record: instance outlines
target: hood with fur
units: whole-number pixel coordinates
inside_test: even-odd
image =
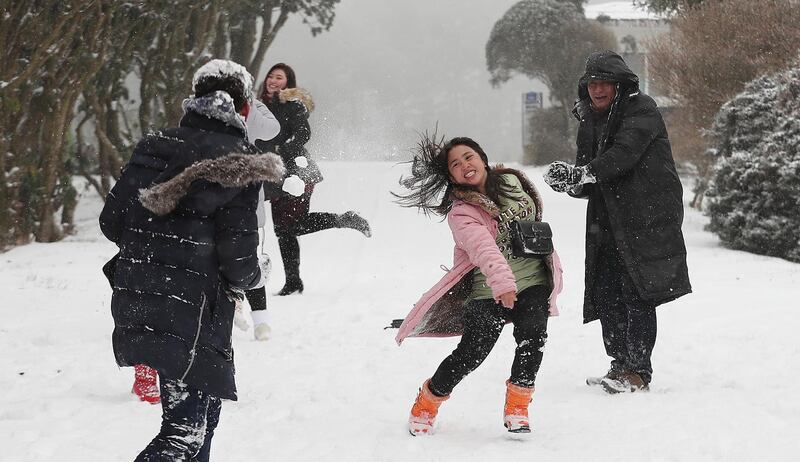
[[[233,153],[214,159],[206,159],[193,164],[174,177],[164,182],[139,191],[139,199],[144,207],[157,215],[165,215],[173,211],[177,206],[179,201],[186,195],[192,182],[199,180],[204,180],[222,185],[226,187],[243,187],[251,183],[263,181],[276,182],[282,181],[284,173],[284,166],[280,157],[272,153],[260,154],[245,154]]]
[[[291,101],[297,101],[303,105],[309,113],[314,110],[315,106],[310,92],[302,88],[289,88],[280,91],[278,96],[281,103],[285,103]]]

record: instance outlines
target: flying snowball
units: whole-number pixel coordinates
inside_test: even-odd
[[[294,160],[297,166],[301,168],[307,168],[309,164],[307,158],[304,156],[296,156]]]
[[[300,179],[297,175],[291,175],[285,179],[283,185],[282,190],[294,196],[299,197],[304,193],[305,189],[305,185],[304,181]]]

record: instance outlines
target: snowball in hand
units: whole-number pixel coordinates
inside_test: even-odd
[[[305,189],[305,185],[304,181],[300,179],[297,175],[291,175],[285,179],[283,185],[282,190],[294,196],[298,197],[302,195]]]
[[[294,160],[297,166],[301,168],[307,168],[309,164],[307,158],[304,156],[296,156]]]

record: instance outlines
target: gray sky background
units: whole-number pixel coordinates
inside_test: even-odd
[[[519,76],[497,88],[491,88],[485,60],[485,46],[494,23],[518,0],[343,0],[336,8],[336,17],[331,30],[312,38],[307,26],[296,17],[288,22],[268,51],[265,66],[256,77],[260,84],[268,67],[277,62],[287,62],[297,71],[298,85],[312,92],[317,108],[312,115],[312,139],[308,146],[317,159],[383,159],[406,160],[418,137],[416,132],[431,131],[438,121],[439,133],[448,136],[469,136],[481,143],[492,161],[519,160],[521,156],[521,96],[522,92],[546,90],[541,83]],[[604,3],[609,0],[594,0],[588,4]]]

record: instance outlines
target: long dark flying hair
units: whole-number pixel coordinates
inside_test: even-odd
[[[453,138],[445,143],[444,136],[438,137],[435,129],[432,134],[426,132],[420,136],[420,140],[414,150],[413,160],[406,162],[411,164],[411,175],[400,179],[399,183],[409,191],[402,193],[392,193],[398,204],[404,207],[417,208],[427,216],[432,213],[445,217],[452,207],[454,190],[476,190],[473,186],[456,184],[451,180],[447,162],[449,151],[456,146],[463,145],[472,149],[481,157],[487,170],[486,194],[496,205],[501,197],[511,198],[512,188],[503,180],[502,176],[489,166],[487,155],[478,143],[467,137],[459,137]]]
[[[286,88],[296,88],[296,75],[293,69],[288,65],[284,63],[277,63],[270,68],[266,75],[262,84],[262,87],[259,99],[266,104],[270,103],[267,91],[267,79],[270,73],[277,69],[281,70],[286,74],[287,82]]]

